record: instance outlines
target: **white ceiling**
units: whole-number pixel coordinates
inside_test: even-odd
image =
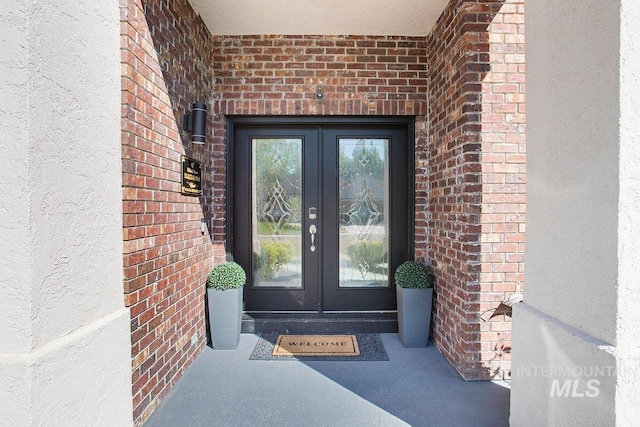
[[[200,14],[212,34],[217,35],[277,34],[288,35],[387,35],[420,36],[427,35],[447,4],[449,0],[189,0],[196,12]]]

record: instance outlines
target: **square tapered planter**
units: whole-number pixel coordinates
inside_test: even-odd
[[[403,288],[396,285],[397,295],[399,339],[405,348],[427,347],[430,324],[433,292],[433,288]]]
[[[209,312],[209,325],[213,348],[216,349],[236,349],[239,343],[241,330],[241,323],[243,292],[243,288],[219,290],[208,288],[207,293]]]

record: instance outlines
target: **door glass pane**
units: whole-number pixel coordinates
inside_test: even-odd
[[[275,287],[302,288],[302,234],[301,230],[302,194],[302,139],[252,139],[252,233],[253,239],[252,243],[254,270],[253,287]]]
[[[385,139],[339,139],[339,287],[388,287],[389,209],[389,141]]]

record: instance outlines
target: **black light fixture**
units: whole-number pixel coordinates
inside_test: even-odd
[[[185,113],[183,126],[186,131],[191,133],[191,142],[194,144],[204,144],[205,142],[206,107],[206,104],[198,102],[193,104],[192,109],[192,115],[186,114]]]

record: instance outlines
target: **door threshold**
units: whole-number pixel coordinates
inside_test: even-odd
[[[315,312],[297,313],[292,312],[286,313],[244,312],[242,318],[242,333],[275,333],[298,334],[347,334],[370,333],[397,333],[398,329],[396,312],[331,312],[319,313]]]

